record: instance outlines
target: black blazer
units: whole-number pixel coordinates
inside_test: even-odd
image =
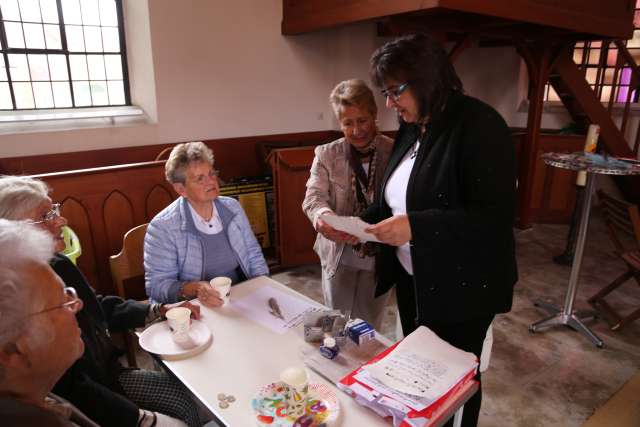
[[[120,331],[144,326],[149,305],[132,300],[124,300],[115,296],[102,297],[96,294],[80,270],[65,256],[58,254],[51,260],[50,265],[67,286],[75,287],[78,296],[84,303],[83,309],[76,315],[85,347],[84,353],[60,379],[53,388],[53,392],[68,400],[95,422],[104,427],[115,426],[136,426],[140,409],[132,401],[125,397],[117,379],[124,368],[117,359],[123,353],[112,341],[108,331]]]
[[[500,115],[489,105],[455,91],[452,94],[439,118],[428,125],[427,131],[421,139],[420,148],[408,182],[406,205],[412,232],[411,249],[418,321],[454,322],[509,311],[512,303],[513,287],[517,280],[514,237],[512,228],[515,212],[516,184],[515,152],[509,129]],[[390,176],[406,153],[420,136],[417,125],[402,123],[398,132],[376,204],[370,207],[362,216],[366,222],[375,223],[391,216],[391,211],[384,198],[384,192]],[[398,271],[402,268],[395,254],[396,247],[383,245],[377,260],[377,295],[384,293],[395,284]]]

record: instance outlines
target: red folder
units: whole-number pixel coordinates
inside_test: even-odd
[[[456,394],[467,388],[466,386],[475,381],[473,379],[476,373],[476,368],[466,374],[461,380],[446,393],[429,406],[420,411],[416,411],[410,408],[405,415],[405,419],[400,426],[403,427],[410,427],[416,424],[407,423],[407,419],[420,418],[428,419],[424,426],[429,426],[431,420],[435,420],[447,408],[447,404],[451,404],[455,399],[448,401],[450,397],[455,397]],[[354,377],[362,368],[362,366],[342,378],[339,382],[339,386],[353,397],[357,393],[349,388],[356,383],[360,386],[370,391],[373,389],[367,385],[360,382]],[[377,362],[387,356],[399,343],[396,343],[380,353],[367,362],[364,366]]]

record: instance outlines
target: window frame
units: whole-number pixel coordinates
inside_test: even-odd
[[[74,110],[79,111],[86,110],[107,111],[111,109],[115,111],[124,107],[132,107],[124,21],[123,0],[114,0],[118,22],[119,52],[95,52],[86,50],[69,52],[62,4],[62,0],[55,0],[58,16],[58,23],[48,25],[57,25],[60,32],[61,49],[43,49],[27,48],[25,43],[25,48],[9,48],[8,43],[4,17],[0,7],[0,53],[3,57],[6,76],[11,98],[12,108],[0,109],[0,121],[24,121],[24,112],[32,120],[38,120],[37,115],[27,114],[31,112],[42,112],[49,117],[56,112]],[[9,54],[20,54],[26,56],[32,54],[48,55],[52,54],[59,55],[64,55],[66,63],[70,97],[72,106],[55,107],[55,99],[53,107],[37,107],[34,93],[34,108],[17,108],[14,88],[10,70]],[[122,78],[124,97],[124,104],[109,104],[77,106],[73,83],[81,80],[74,80],[71,73],[70,56],[79,55],[88,57],[94,55],[100,55],[104,57],[110,55],[119,56],[122,68]],[[37,82],[32,79],[30,67],[28,67],[29,75],[28,83],[32,84],[32,95],[33,93],[33,83]],[[20,21],[8,21],[10,22],[31,23],[31,21],[24,21],[20,15]],[[52,83],[51,74],[47,82]],[[80,24],[80,28],[84,28],[85,24]],[[87,75],[87,84],[91,82]],[[44,21],[36,23],[45,25]],[[105,74],[105,82],[109,82]],[[69,117],[67,112],[63,117]],[[83,0],[78,0],[81,5]],[[16,1],[19,8],[19,0]],[[40,3],[38,2],[41,11]]]
[[[631,88],[631,72],[626,66],[618,67],[619,60],[619,53],[616,54],[613,64],[609,65],[609,53],[612,49],[617,51],[611,40],[586,40],[577,42],[571,47],[571,54],[573,59],[584,74],[585,79],[597,96],[601,103],[608,104],[608,100],[603,100],[603,90],[608,87],[609,95],[614,97],[612,108],[617,109],[626,104],[626,97],[629,96],[629,103],[632,110],[640,110],[640,91]],[[640,4],[640,0],[636,0],[634,11],[634,29],[632,38],[623,42],[626,47],[630,41],[635,41],[635,45],[626,48],[631,51],[640,52]],[[563,104],[551,85],[548,82],[545,86],[544,100],[545,108]],[[587,74],[590,69],[596,69],[596,74],[592,82]],[[598,52],[598,61],[592,63],[591,56],[594,50]],[[611,82],[607,83],[607,70],[612,70]],[[603,51],[608,54],[603,60]],[[630,75],[624,76],[627,69]],[[625,100],[619,100],[622,95]],[[575,53],[578,49],[582,53]],[[620,92],[624,90],[624,95]],[[604,99],[609,99],[606,95]]]

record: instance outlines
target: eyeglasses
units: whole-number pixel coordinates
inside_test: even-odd
[[[52,206],[50,210],[44,214],[41,220],[37,221],[30,221],[31,224],[39,224],[51,222],[60,217],[60,204],[58,203],[54,203],[56,204],[52,204]]]
[[[26,318],[45,313],[62,308],[63,308],[75,314],[80,310],[82,306],[82,302],[77,295],[76,290],[72,287],[64,287],[65,299],[67,300],[63,303],[53,307],[47,308],[37,312],[29,314],[24,318]]]
[[[204,185],[206,182],[206,178],[215,179],[218,177],[218,171],[213,169],[211,169],[208,174],[201,174],[192,179],[193,182],[198,185]]]
[[[72,287],[64,287],[65,300],[67,300],[61,304],[32,313],[26,315],[14,321],[4,325],[0,326],[0,330],[5,330],[13,325],[18,322],[31,317],[49,312],[59,309],[63,308],[69,311],[74,314],[80,311],[83,305],[82,301],[77,295],[76,290]]]
[[[406,82],[402,84],[401,84],[394,88],[386,88],[381,90],[382,95],[386,98],[392,97],[391,98],[395,101],[397,101],[405,90],[407,89],[410,83],[411,82]]]

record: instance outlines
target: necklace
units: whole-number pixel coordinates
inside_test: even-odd
[[[206,225],[210,228],[213,228],[214,217],[214,215],[213,215],[207,220],[206,220],[198,214],[198,217],[201,222]]]
[[[199,221],[210,228],[213,228],[213,224],[215,223],[215,211],[212,209],[209,219],[206,219],[202,216],[198,212],[194,210]]]
[[[410,156],[410,159],[414,159],[417,157],[420,145],[420,143],[418,142],[416,142]]]
[[[213,218],[212,218],[208,220],[204,220],[201,216],[200,218],[201,222],[209,226],[207,227],[212,228],[213,226],[211,222],[212,222]]]

